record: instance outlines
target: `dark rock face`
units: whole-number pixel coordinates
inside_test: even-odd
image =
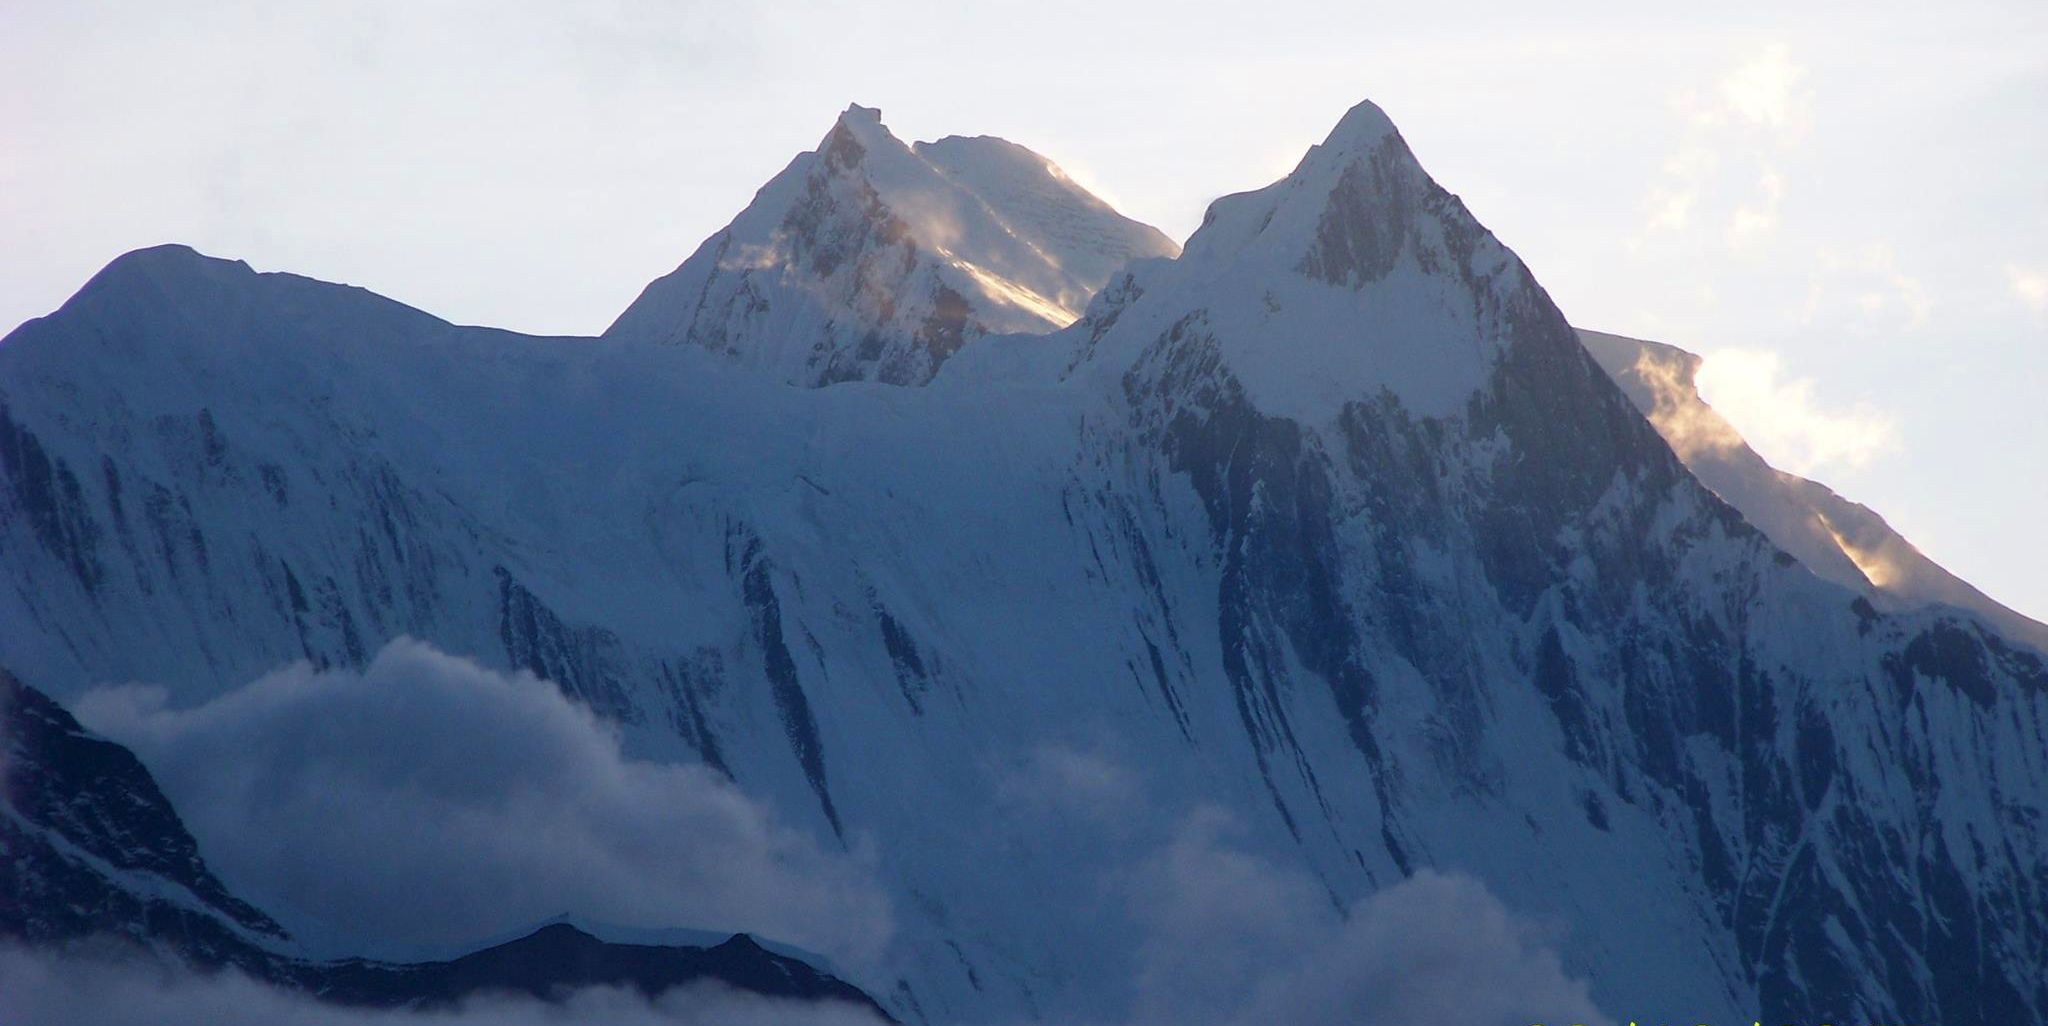
[[[593,627],[571,627],[501,566],[493,569],[499,583],[499,635],[511,664],[557,684],[565,693],[610,720],[633,723],[639,715],[619,682],[624,673],[618,639],[608,631]]]
[[[1341,174],[1328,206],[1318,224],[1315,241],[1299,267],[1304,275],[1335,285],[1354,288],[1384,279],[1404,252],[1424,210],[1424,202],[1442,194],[1418,169],[1402,140],[1390,135],[1367,160],[1352,164]]]
[[[1331,514],[1332,486],[1326,462],[1306,445],[1298,423],[1259,414],[1232,380],[1217,371],[1216,356],[1198,319],[1178,325],[1167,337],[1175,352],[1164,358],[1158,388],[1179,397],[1163,416],[1162,443],[1172,470],[1189,476],[1204,505],[1216,550],[1225,554],[1219,582],[1217,635],[1224,640],[1223,659],[1243,728],[1254,740],[1261,773],[1285,823],[1299,837],[1300,822],[1273,778],[1277,759],[1299,773],[1318,807],[1327,804],[1310,763],[1297,741],[1280,691],[1290,685],[1286,651],[1326,685],[1367,765],[1384,808],[1386,797],[1378,748],[1371,727],[1377,685],[1361,660],[1357,619],[1337,579],[1342,564]],[[1143,402],[1143,386],[1135,376],[1125,383],[1130,398]]]
[[[796,755],[805,777],[834,833],[844,839],[844,831],[828,785],[816,718],[804,690],[784,632],[781,606],[772,579],[773,567],[763,554],[758,540],[748,536],[740,560],[743,594],[776,708],[792,753]]]
[[[1981,708],[1990,709],[1997,704],[2002,682],[2010,681],[2018,685],[2023,695],[2048,692],[2048,669],[2039,655],[2013,646],[1974,623],[1941,618],[1915,635],[1900,652],[1885,659],[1885,667],[1903,702],[1909,700],[1920,679],[1937,681],[1965,696]]]
[[[36,943],[63,943],[105,932],[168,940],[202,965],[243,964],[252,939],[284,940],[284,930],[267,916],[231,895],[200,858],[196,843],[144,767],[127,748],[89,734],[56,703],[0,669],[0,738],[5,742],[5,812],[0,821],[0,933]],[[160,881],[161,893],[115,884],[116,877]]]
[[[36,435],[13,422],[5,403],[0,401],[0,472],[13,486],[6,497],[11,514],[25,517],[40,542],[63,560],[87,593],[96,590],[102,574],[98,544],[100,531],[84,501],[78,478],[71,467],[62,460],[51,460]]]

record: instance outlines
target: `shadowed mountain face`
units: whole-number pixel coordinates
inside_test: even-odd
[[[2048,1012],[2048,668],[2022,638],[1962,609],[1883,605],[1810,569],[1700,480],[1587,351],[1525,266],[1424,172],[1382,113],[1361,104],[1281,182],[1217,202],[1179,259],[1141,259],[1114,275],[1073,326],[1036,336],[961,333],[940,371],[924,316],[873,299],[922,274],[960,282],[882,218],[850,220],[735,266],[741,222],[647,295],[606,340],[537,339],[452,326],[365,293],[166,249],[122,257],[63,308],[0,343],[0,566],[0,650],[65,697],[102,680],[151,679],[190,704],[292,659],[353,666],[401,634],[501,667],[533,668],[615,723],[637,754],[707,762],[822,839],[871,840],[902,920],[892,962],[862,985],[900,1015],[938,1021],[1102,1019],[1128,1007],[1142,933],[1113,903],[1128,853],[1179,813],[1226,816],[1252,854],[1302,874],[1339,909],[1429,866],[1471,874],[1520,914],[1563,926],[1562,956],[1610,1012],[1702,1020],[2032,1022]],[[847,121],[762,194],[766,239],[798,208],[764,198],[821,189],[820,210],[868,209],[845,170],[886,149]],[[789,309],[765,282],[845,284],[832,312],[768,328]],[[1030,768],[1079,748],[1128,787],[1083,789]],[[948,253],[981,269],[1009,261],[1007,245]],[[792,389],[845,376],[914,385]]]
[[[99,934],[167,944],[201,965],[259,967],[268,963],[256,946],[286,940],[285,932],[267,916],[229,894],[200,858],[196,844],[143,765],[124,747],[88,734],[57,703],[0,669],[0,770],[6,798],[0,819],[0,934],[36,943],[68,942]]]
[[[882,1012],[866,994],[796,959],[768,951],[743,934],[711,948],[608,943],[566,924],[552,924],[522,938],[446,961],[404,964],[361,960],[311,961],[289,954],[289,938],[272,919],[229,894],[198,855],[198,847],[141,763],[125,747],[87,733],[51,699],[0,669],[0,739],[5,741],[5,803],[0,805],[0,937],[61,950],[83,946],[113,952],[131,946],[176,959],[200,971],[232,970],[339,1005],[441,1008],[481,994],[521,994],[552,1002],[586,986],[629,987],[650,998],[688,984],[714,982],[745,993],[809,1002],[836,1001]]]

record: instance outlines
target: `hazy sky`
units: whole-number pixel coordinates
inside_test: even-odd
[[[116,253],[170,240],[273,268],[362,285],[452,319],[538,332],[593,333],[732,215],[851,100],[876,107],[903,138],[997,134],[1040,150],[1132,215],[1183,238],[1211,198],[1277,178],[1359,98],[1387,109],[1431,172],[1527,260],[1576,324],[1672,342],[1709,355],[1705,391],[1770,459],[1871,505],[1936,559],[2022,612],[2048,619],[2048,548],[2037,540],[2048,480],[2048,5],[2033,3],[1709,4],[1667,17],[1640,3],[1325,4],[1172,2],[790,3],[534,2],[121,3],[0,1],[0,320],[9,325],[52,309]]]

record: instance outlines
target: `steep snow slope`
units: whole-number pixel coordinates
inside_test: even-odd
[[[991,332],[1047,331],[1070,323],[1110,273],[1131,257],[1170,254],[1175,246],[1160,233],[1121,216],[1030,151],[999,140],[956,138],[908,149],[881,125],[879,111],[854,105],[844,113],[816,150],[802,155],[759,192],[750,206],[675,271],[651,284],[606,333],[628,343],[689,343],[762,367],[792,383],[813,386],[858,379],[921,385],[964,343]]]
[[[190,702],[291,658],[350,664],[401,632],[495,665],[532,668],[620,723],[638,753],[707,761],[821,836],[871,851],[900,904],[896,961],[859,983],[903,1017],[950,1021],[1103,1019],[1131,1008],[1153,935],[1122,899],[1196,825],[1227,816],[1243,853],[1303,873],[1337,910],[1427,865],[1473,873],[1520,914],[1563,925],[1565,961],[1619,1017],[1976,1022],[2037,1020],[2047,1008],[2048,675],[2039,656],[1959,611],[1885,610],[1804,568],[1698,482],[1589,356],[1528,271],[1422,171],[1383,114],[1363,104],[1275,186],[1219,201],[1180,259],[1137,262],[1063,332],[976,339],[924,387],[787,388],[782,359],[734,361],[706,346],[531,338],[452,326],[364,293],[164,248],[122,257],[61,310],[0,343],[0,651],[68,696],[97,681],[152,678]],[[869,319],[883,347],[915,347],[913,322]]]
[[[1974,612],[2008,636],[2048,652],[2048,626],[2027,618],[1996,602],[1926,557],[1869,508],[1842,498],[1822,484],[1772,468],[1698,394],[1694,380],[1702,358],[1668,345],[1580,329],[1586,347],[1701,481],[1815,573],[1865,594],[1882,609],[1946,605]]]
[[[913,151],[986,203],[1011,229],[1050,257],[1093,293],[1127,262],[1136,259],[1178,255],[1181,247],[1156,229],[1127,218],[1067,176],[1056,164],[1027,148],[993,136],[949,136],[934,142],[914,142]]]

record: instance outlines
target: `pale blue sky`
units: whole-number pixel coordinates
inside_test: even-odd
[[[2048,4],[1723,4],[1663,16],[1638,3],[1359,6],[1273,2],[771,4],[611,2],[0,3],[0,320],[9,325],[51,309],[116,253],[164,241],[374,289],[454,320],[543,332],[597,332],[653,277],[673,267],[853,100],[877,107],[901,137],[995,133],[1040,150],[1133,215],[1184,237],[1211,198],[1277,178],[1358,98],[1381,103],[1437,178],[1524,257],[1577,324],[1677,343],[1708,355],[1707,393],[1770,458],[1872,506],[1939,561],[2022,612],[2048,618],[2048,548],[2036,540],[2048,477]]]

